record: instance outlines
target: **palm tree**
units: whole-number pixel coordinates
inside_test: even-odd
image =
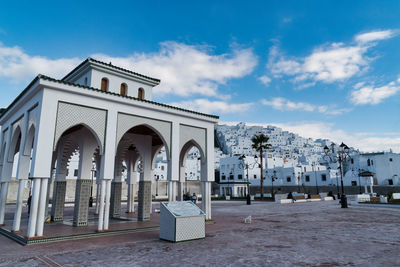
[[[261,177],[260,186],[260,190],[261,200],[263,200],[264,191],[263,176],[263,164],[262,166],[263,158],[263,151],[265,151],[271,147],[271,145],[267,143],[269,139],[270,138],[262,133],[261,134],[253,136],[251,140],[252,140],[252,148],[259,152],[260,154],[260,171]]]

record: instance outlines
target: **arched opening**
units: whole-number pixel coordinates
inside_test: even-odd
[[[126,96],[127,94],[127,85],[124,83],[122,83],[120,87],[120,93],[121,95]]]
[[[139,88],[138,91],[138,99],[144,99],[144,89],[143,88]]]
[[[99,172],[99,154],[101,150],[101,143],[98,137],[91,128],[83,124],[79,124],[70,128],[63,133],[57,143],[56,150],[53,157],[54,178],[54,185],[52,202],[51,217],[52,221],[70,221],[73,226],[84,226],[88,225],[89,217],[95,217],[96,209],[92,206],[96,184],[97,176]],[[66,198],[74,202],[74,211],[72,217],[71,215],[64,217],[64,205]],[[67,191],[67,184],[74,184],[72,188],[75,187],[75,191],[71,190]]]
[[[178,189],[179,193],[182,194],[182,200],[190,200],[194,196],[198,196],[203,195],[201,191],[202,166],[205,160],[204,154],[199,145],[194,140],[190,140],[183,146],[180,155],[180,159],[179,163],[180,169],[179,168],[180,184],[181,188]]]
[[[109,82],[107,78],[103,77],[101,81],[101,90],[105,92],[108,91]]]
[[[111,217],[119,217],[121,213],[121,183],[126,182],[128,186],[128,201],[127,212],[131,212],[135,209],[130,206],[137,192],[138,203],[137,210],[137,219],[140,221],[149,220],[152,208],[152,198],[155,197],[157,187],[153,182],[155,181],[154,176],[153,162],[156,154],[160,152],[160,147],[165,147],[165,152],[167,160],[169,160],[168,148],[164,138],[157,130],[146,124],[142,124],[131,128],[125,133],[119,141],[117,148],[115,164],[115,172],[111,195]],[[123,166],[126,165],[126,173],[124,174]]]

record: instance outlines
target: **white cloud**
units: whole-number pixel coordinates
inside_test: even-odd
[[[226,100],[228,96],[219,94],[218,87],[231,79],[242,77],[252,72],[258,60],[251,49],[243,49],[233,46],[231,53],[215,55],[210,47],[190,45],[170,41],[161,43],[160,51],[153,53],[134,53],[126,57],[115,57],[103,54],[90,55],[94,58],[144,74],[161,79],[161,84],[153,89],[154,94],[175,94],[181,96],[189,96],[195,94],[218,97]],[[9,78],[16,82],[25,82],[31,79],[39,73],[56,78],[61,78],[74,68],[83,59],[73,58],[49,59],[45,57],[28,55],[19,47],[7,47],[0,43],[0,77]]]
[[[359,83],[354,86],[355,90],[352,91],[350,97],[351,102],[357,105],[367,105],[365,104],[375,105],[381,103],[385,99],[394,95],[400,91],[400,79],[396,80],[398,81],[393,81],[383,86],[377,87],[370,85],[364,86],[364,84],[359,85]]]
[[[367,43],[375,41],[387,39],[391,38],[398,33],[396,32],[398,31],[388,30],[385,30],[381,31],[377,31],[369,32],[361,34],[356,35],[354,39],[358,42],[361,43]]]
[[[25,82],[31,79],[39,73],[58,78],[60,78],[73,69],[76,65],[80,63],[81,59],[77,58],[65,58],[55,59],[55,60],[40,56],[31,56],[25,53],[21,48],[16,46],[12,47],[7,47],[0,43],[0,77],[10,78],[14,82],[18,82],[22,81]]]
[[[350,134],[343,130],[336,127],[333,123],[317,122],[298,122],[294,123],[271,123],[267,124],[253,123],[246,123],[246,125],[251,126],[259,125],[262,126],[273,125],[281,128],[284,130],[299,134],[301,136],[307,138],[320,139],[329,139],[336,143],[340,144],[342,142],[363,152],[368,152],[387,151],[391,148],[395,153],[400,153],[400,137],[391,133],[362,133]],[[239,122],[220,122],[220,124],[236,125]]]
[[[267,77],[269,76],[264,75],[258,78],[265,86],[268,86],[271,81],[271,78]]]
[[[224,84],[230,79],[242,77],[252,72],[257,63],[257,58],[251,49],[242,49],[234,47],[230,54],[213,55],[209,47],[189,45],[170,41],[161,43],[160,51],[155,53],[135,53],[127,57],[113,57],[101,54],[93,55],[94,58],[120,66],[148,75],[156,77],[161,79],[161,84],[154,88],[154,93],[159,95],[168,94],[175,94],[181,96],[189,96],[194,94],[198,94],[208,96],[219,96],[218,91],[218,86]]]
[[[204,113],[232,113],[243,112],[249,110],[253,103],[241,103],[237,104],[233,103],[229,103],[222,101],[211,101],[207,99],[194,99],[196,100],[184,101],[180,102],[170,103],[171,105],[175,106]]]
[[[267,67],[274,77],[279,77],[283,75],[292,76],[292,81],[298,83],[307,83],[307,86],[302,86],[302,88],[311,86],[316,82],[331,83],[347,79],[368,70],[370,62],[374,59],[367,56],[369,49],[374,46],[376,41],[392,38],[396,35],[396,31],[393,30],[375,31],[357,35],[355,37],[355,43],[351,44],[337,43],[331,43],[315,48],[311,54],[302,58],[288,58],[280,53],[277,46],[271,47]]]
[[[338,109],[334,106],[319,105],[313,105],[309,103],[303,102],[294,102],[282,97],[275,97],[277,98],[273,98],[270,100],[262,99],[261,102],[263,105],[270,106],[275,109],[283,111],[296,111],[296,110],[312,112],[316,111],[317,112],[329,115],[340,115],[347,112],[351,111],[351,109],[344,108],[340,109]]]

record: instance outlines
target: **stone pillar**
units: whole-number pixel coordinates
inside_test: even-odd
[[[105,196],[106,182],[105,180],[101,180],[99,184],[100,186],[100,192],[99,205],[99,209],[98,228],[98,232],[102,232],[104,229],[104,204]]]
[[[119,218],[121,214],[121,202],[122,186],[122,182],[118,182],[114,181],[111,184],[111,192],[110,211],[110,216],[113,218]]]
[[[211,218],[211,182],[202,182],[202,209],[206,214],[206,220],[210,220]]]
[[[138,221],[146,221],[150,220],[150,211],[151,195],[151,181],[139,181],[138,202]]]
[[[111,180],[106,180],[105,200],[104,215],[104,225],[103,223],[104,229],[102,230],[107,230],[109,229],[109,225],[110,207],[110,203],[111,185]]]
[[[97,180],[96,182],[96,205],[95,214],[98,215],[99,213],[100,195],[100,191],[101,183],[100,184]]]
[[[168,184],[168,200],[169,202],[176,201],[177,197],[176,190],[176,181],[169,181]]]
[[[38,209],[38,214],[36,228],[36,234],[38,237],[42,237],[43,235],[44,226],[46,211],[48,207],[48,203],[46,202],[47,196],[47,191],[49,178],[44,178],[42,179],[41,180],[40,189],[40,193]]]
[[[178,182],[177,183],[178,190],[177,199],[179,201],[183,201],[183,195],[184,183],[180,181]]]
[[[127,212],[130,213],[134,213],[134,204],[135,188],[135,184],[128,184],[128,193],[127,208]]]
[[[28,224],[27,235],[28,239],[31,238],[35,237],[36,232],[36,228],[38,213],[38,207],[39,203],[41,179],[37,178],[34,178],[33,181],[32,191],[31,206],[29,220]]]
[[[8,190],[8,182],[3,182],[2,184],[1,182],[0,200],[0,226],[2,226],[4,225],[4,221],[6,205]]]
[[[18,189],[18,193],[17,197],[15,214],[14,216],[13,227],[12,231],[15,232],[21,231],[20,230],[20,224],[22,211],[23,201],[23,197],[27,180],[25,179],[20,179],[19,182]]]
[[[53,195],[52,199],[51,218],[52,221],[61,221],[63,220],[64,208],[66,192],[66,181],[57,181],[57,179],[54,183]]]
[[[76,184],[75,200],[74,213],[73,222],[73,226],[84,226],[88,225],[88,210],[89,204],[90,188],[91,180],[89,179],[77,179]]]

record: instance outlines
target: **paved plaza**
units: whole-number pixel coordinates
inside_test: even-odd
[[[341,209],[336,201],[307,203],[298,203],[283,205],[267,202],[255,202],[249,207],[243,202],[231,201],[213,202],[213,216],[215,223],[206,225],[206,239],[179,243],[171,243],[159,240],[157,230],[69,241],[23,246],[3,236],[0,236],[0,266],[176,266],[198,265],[203,266],[350,266],[400,266],[400,233],[399,229],[400,215],[400,208],[352,206],[348,209]],[[252,224],[243,223],[245,217],[252,215]]]

